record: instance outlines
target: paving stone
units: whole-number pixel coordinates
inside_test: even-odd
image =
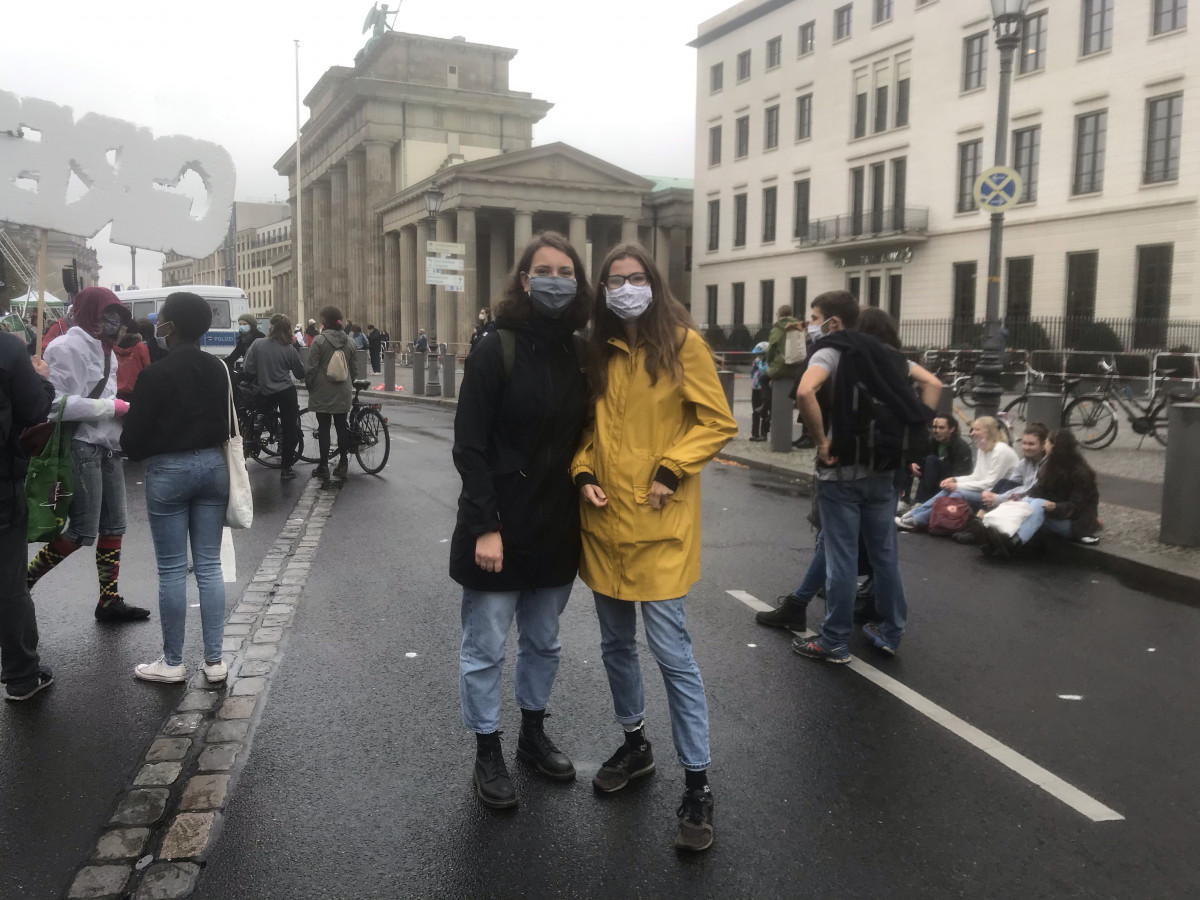
[[[190,738],[158,738],[152,744],[146,755],[147,762],[157,762],[184,759],[191,745]]]
[[[163,733],[168,736],[178,736],[190,734],[196,730],[203,718],[202,713],[192,712],[171,716],[163,728]]]
[[[257,697],[232,697],[226,699],[218,711],[218,718],[224,720],[230,720],[248,719],[252,716],[257,701]]]
[[[251,582],[246,588],[244,593],[247,595],[246,599],[253,600],[250,595],[266,594],[271,592],[272,587],[268,584],[258,583]]]
[[[113,824],[130,825],[148,825],[157,821],[163,815],[170,793],[166,788],[147,788],[132,790],[122,798],[111,820]]]
[[[249,724],[249,719],[230,719],[215,721],[209,728],[205,739],[207,744],[214,744],[235,741],[245,741],[248,732]]]
[[[133,896],[133,900],[177,900],[188,896],[193,890],[196,884],[200,869],[198,865],[188,862],[182,863],[161,863],[151,866],[146,872],[138,889]]]
[[[276,603],[267,608],[267,615],[284,615],[293,613],[295,608],[292,604]]]
[[[160,859],[186,859],[200,856],[206,847],[216,819],[216,812],[197,813],[193,812],[180,812],[171,823],[159,854]]]
[[[269,675],[272,669],[271,663],[263,660],[247,660],[240,666],[239,673],[239,677],[259,677]],[[236,699],[248,699],[246,698],[233,698]]]
[[[260,585],[263,583],[270,583],[275,581],[277,577],[275,573],[267,574],[257,574],[257,572],[253,578],[253,583]]]
[[[257,660],[272,659],[276,654],[278,644],[268,643],[266,644],[254,644],[247,648],[245,656],[247,660]]]
[[[260,627],[255,633],[252,638],[253,643],[258,644],[271,643],[275,643],[282,639],[282,628],[278,627]]]
[[[291,625],[293,616],[287,615],[270,615],[264,617],[263,624],[264,627],[285,627]]]
[[[101,865],[99,866],[88,866],[80,870],[70,888],[67,896],[73,900],[81,900],[81,898],[98,898],[120,893],[124,888],[132,871],[129,865]]]
[[[265,688],[266,684],[265,678],[259,677],[244,677],[238,679],[234,685],[232,693],[239,696],[251,695],[255,695],[259,693]]]
[[[239,613],[252,614],[257,615],[263,608],[263,603],[250,603],[242,602],[237,606],[235,611]]]
[[[309,576],[307,572],[301,573],[289,573],[284,574],[280,579],[280,586],[301,586],[305,584]]]
[[[226,628],[230,625],[247,624],[252,624],[257,618],[256,614],[246,613],[234,613],[229,616]]]
[[[185,694],[178,705],[177,710],[181,712],[207,710],[212,708],[217,698],[215,694],[209,691],[194,691]]]
[[[242,637],[224,637],[222,643],[222,652],[235,652],[241,649],[243,641]]]
[[[141,852],[149,835],[149,829],[138,827],[112,829],[102,834],[98,841],[93,855],[99,859],[111,860],[132,858],[138,856]]]
[[[144,765],[135,777],[134,784],[138,786],[166,786],[172,784],[178,777],[182,769],[182,762],[157,762]]]
[[[233,743],[208,746],[201,753],[198,760],[198,769],[202,772],[225,771],[231,769],[238,753],[242,748],[243,744]]]
[[[180,810],[197,810],[218,809],[223,806],[226,798],[230,775],[196,775],[189,780],[180,801]],[[185,854],[190,856],[195,854]]]
[[[244,636],[249,634],[252,629],[250,624],[233,623],[224,625],[224,636]]]

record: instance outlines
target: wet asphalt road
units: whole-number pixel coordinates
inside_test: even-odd
[[[448,459],[452,417],[442,410],[390,405],[394,455],[382,478],[352,477],[340,492],[250,749],[195,896],[206,898],[583,897],[1185,897],[1200,895],[1200,768],[1196,686],[1200,672],[1200,610],[1151,597],[1104,574],[1057,566],[1047,557],[1004,566],[949,542],[909,534],[899,538],[912,619],[900,657],[882,660],[860,643],[851,651],[1118,812],[1125,821],[1094,823],[848,669],[801,658],[789,651],[790,636],[755,625],[752,611],[725,591],[742,590],[768,601],[796,586],[811,552],[807,505],[783,479],[717,464],[705,472],[703,578],[690,595],[688,619],[711,705],[717,843],[707,855],[680,858],[670,846],[683,776],[674,758],[661,679],[643,648],[649,718],[659,771],[621,794],[599,798],[589,778],[617,744],[590,593],[579,583],[562,620],[563,656],[548,727],[581,773],[574,784],[547,783],[513,762],[521,806],[500,815],[480,807],[470,788],[473,741],[460,722],[457,693],[458,591],[444,573],[458,485]],[[42,706],[2,710],[0,747],[16,764],[4,767],[0,896],[52,897],[61,892],[175,697],[130,679],[131,666],[157,651],[153,624],[113,633],[95,628],[83,595],[42,616],[43,639],[60,678]],[[250,574],[295,496],[278,502],[239,546],[239,574]],[[39,601],[92,587],[90,560],[74,559],[39,587]],[[153,561],[146,547],[125,555],[125,593],[132,601],[149,594]],[[502,728],[511,759],[519,721],[507,674]],[[135,512],[130,535],[145,534],[144,513]],[[255,476],[276,497],[272,473]]]

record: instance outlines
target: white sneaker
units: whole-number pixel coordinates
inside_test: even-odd
[[[906,514],[895,518],[895,523],[900,530],[909,531],[915,530],[917,526],[917,523],[911,515]]]
[[[204,662],[202,669],[204,675],[209,683],[219,683],[227,680],[228,670],[225,662],[222,660],[215,663]]]
[[[171,666],[165,663],[165,658],[161,657],[155,661],[147,664],[140,664],[135,667],[135,676],[140,679],[150,681],[170,683],[176,683],[185,682],[187,675],[186,667],[181,664],[176,666]]]

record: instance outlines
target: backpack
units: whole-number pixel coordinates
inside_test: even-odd
[[[349,371],[344,350],[340,349],[336,349],[332,354],[326,366],[325,375],[328,381],[335,383],[341,383],[346,381],[349,377]]]
[[[950,536],[966,528],[972,513],[969,503],[964,499],[945,496],[939,496],[934,500],[931,510],[931,517],[928,523],[928,534],[936,536]]]
[[[874,472],[886,472],[905,469],[910,462],[923,461],[929,450],[929,432],[926,424],[908,425],[885,403],[875,397],[860,380],[854,387],[853,396],[856,463]],[[911,390],[907,362],[900,352],[889,349],[888,357]]]
[[[785,332],[783,359],[785,365],[795,365],[804,361],[806,357],[806,331],[798,329],[793,329]]]
[[[499,328],[498,332],[501,343],[504,383],[508,382],[515,364],[516,345],[515,332],[507,328]],[[587,348],[585,339],[573,332],[572,336],[572,349],[576,357],[581,372],[586,373]]]

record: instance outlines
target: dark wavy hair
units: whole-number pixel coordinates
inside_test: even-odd
[[[1043,465],[1038,478],[1039,494],[1058,497],[1069,496],[1073,488],[1083,485],[1089,486],[1091,490],[1096,490],[1096,476],[1094,471],[1082,455],[1075,434],[1067,428],[1054,431],[1050,436],[1052,448]]]
[[[950,440],[952,441],[956,438],[960,437],[960,430],[958,422],[955,416],[947,414],[939,413],[933,416],[931,421],[938,419],[946,420],[951,436]]]
[[[274,314],[270,320],[268,338],[277,342],[282,345],[286,346],[290,345],[294,342],[293,327],[290,318],[283,314]]]
[[[332,305],[327,305],[320,310],[318,317],[324,327],[330,329],[341,330],[343,326],[343,318],[341,310],[337,307]]]
[[[534,236],[524,249],[509,275],[501,298],[495,306],[495,317],[521,323],[528,321],[534,310],[528,294],[522,283],[521,276],[528,275],[534,257],[538,250],[548,247],[562,252],[571,259],[577,285],[576,297],[560,318],[574,330],[582,329],[587,325],[592,296],[583,261],[576,250],[562,234],[551,231],[543,231]]]
[[[859,332],[871,335],[881,342],[898,350],[902,346],[896,321],[889,313],[877,307],[868,307],[860,311],[857,327]]]
[[[599,398],[606,391],[608,361],[615,349],[609,342],[610,338],[625,339],[624,321],[607,308],[605,284],[614,261],[630,258],[637,260],[647,275],[652,291],[652,300],[645,312],[637,319],[638,337],[645,348],[645,368],[653,385],[662,373],[678,379],[682,373],[678,355],[687,330],[696,330],[690,312],[672,294],[658,267],[644,247],[636,242],[620,243],[608,253],[599,270],[593,313],[593,326],[589,341],[589,374],[593,398]]]
[[[166,321],[172,323],[180,339],[184,341],[196,341],[210,329],[212,321],[212,310],[208,302],[197,294],[189,292],[176,292],[168,295],[158,313],[158,322]]]

